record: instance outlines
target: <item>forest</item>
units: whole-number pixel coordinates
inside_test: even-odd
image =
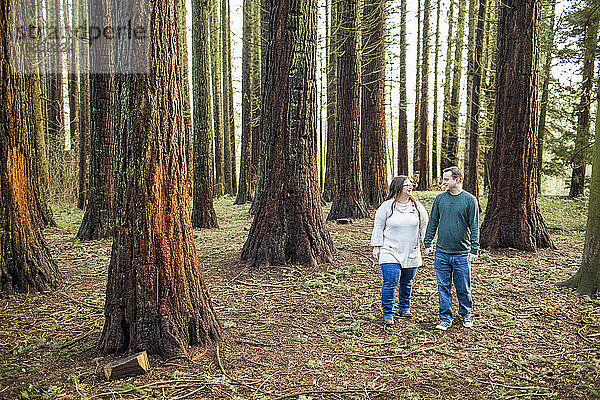
[[[0,0],[0,399],[459,399],[591,399],[600,397],[600,71],[599,55],[600,0]],[[443,170],[456,165],[464,171],[463,188],[479,202],[479,256],[472,264],[473,328],[457,325],[438,331],[438,291],[433,257],[425,255],[413,283],[412,316],[387,327],[382,321],[382,270],[372,255],[370,240],[375,211],[388,198],[392,178],[406,175],[415,183],[415,196],[429,212],[442,187]]]

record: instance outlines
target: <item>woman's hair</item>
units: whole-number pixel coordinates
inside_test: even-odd
[[[408,176],[401,175],[394,178],[390,184],[388,196],[386,200],[394,199],[391,205],[391,213],[388,218],[393,214],[397,196],[403,191],[404,183],[408,178],[409,180]],[[420,211],[415,198],[411,195],[409,195],[409,199],[413,204],[418,213],[419,221],[421,220],[421,216]]]

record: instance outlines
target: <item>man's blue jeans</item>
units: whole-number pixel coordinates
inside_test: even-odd
[[[383,315],[385,317],[392,317],[394,314],[395,296],[396,288],[398,288],[399,296],[398,311],[408,311],[410,308],[411,295],[413,278],[415,277],[417,268],[401,268],[400,264],[396,263],[384,263],[379,266],[381,266],[383,281],[381,292],[381,300]]]
[[[459,315],[464,318],[470,317],[472,308],[471,283],[471,266],[468,260],[468,254],[447,254],[436,250],[435,255],[434,266],[436,273],[438,287],[439,301],[439,315],[441,321],[446,321],[451,323],[453,319],[452,308],[452,299],[451,286],[453,280],[459,303]]]

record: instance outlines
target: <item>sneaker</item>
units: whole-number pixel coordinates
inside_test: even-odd
[[[398,314],[400,317],[404,317],[408,318],[412,317],[412,313],[408,310],[403,310],[405,311],[399,311]]]
[[[470,316],[463,318],[463,327],[467,328],[471,328],[473,326],[473,322]]]
[[[394,321],[393,317],[384,317],[384,325],[387,326],[392,326],[394,325]]]
[[[442,331],[446,331],[450,326],[451,328],[452,323],[447,321],[441,321],[435,328]]]

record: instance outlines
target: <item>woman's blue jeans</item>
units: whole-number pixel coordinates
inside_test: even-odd
[[[470,316],[473,304],[471,294],[471,266],[468,260],[468,254],[447,254],[436,250],[435,255],[434,266],[436,273],[438,287],[439,301],[439,316],[441,321],[446,321],[451,323],[453,319],[452,308],[452,299],[451,286],[453,281],[455,287],[459,304],[459,308],[458,313],[463,319]]]
[[[398,311],[407,311],[410,309],[411,295],[413,279],[416,274],[417,268],[401,268],[400,264],[396,263],[384,263],[380,265],[382,273],[383,282],[381,292],[381,300],[383,315],[385,317],[391,317],[394,315],[395,295],[397,287],[399,294]]]

